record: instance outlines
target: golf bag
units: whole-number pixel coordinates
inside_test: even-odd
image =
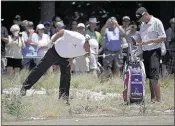
[[[126,104],[135,103],[140,103],[144,101],[145,93],[145,83],[146,77],[144,65],[142,61],[138,56],[138,49],[134,50],[132,50],[131,43],[128,43],[129,47],[128,46],[127,61],[125,63],[123,72],[124,76],[123,77],[124,87],[123,96],[124,102],[128,103]],[[133,37],[132,39],[134,39]]]

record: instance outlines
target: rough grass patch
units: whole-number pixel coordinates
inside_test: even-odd
[[[97,92],[102,92],[103,95],[107,95],[107,93],[115,93],[122,94],[123,88],[123,83],[121,77],[114,77],[107,82],[101,83],[99,79],[93,77],[89,74],[73,75],[71,81],[71,89],[70,94],[74,96],[73,99],[70,100],[71,106],[67,106],[63,101],[58,100],[58,93],[52,90],[58,90],[59,86],[59,82],[60,76],[57,72],[52,74],[46,74],[35,84],[33,88],[37,90],[44,88],[49,92],[47,95],[35,95],[23,97],[20,99],[15,99],[16,97],[12,95],[5,97],[3,95],[2,102],[2,119],[6,121],[14,119],[14,117],[19,119],[20,118],[27,119],[31,117],[37,117],[54,118],[65,117],[78,116],[82,114],[88,114],[93,115],[91,114],[99,115],[103,114],[129,116],[140,115],[151,115],[162,114],[162,112],[168,109],[174,109],[174,82],[173,77],[166,78],[164,79],[160,79],[161,91],[161,97],[162,101],[158,104],[152,104],[150,100],[150,94],[148,80],[145,86],[146,86],[146,96],[145,113],[143,114],[143,106],[135,105],[127,106],[122,104],[124,99],[120,98],[108,98],[101,100],[97,100],[97,101],[89,99],[85,97],[80,98],[74,94],[77,93],[72,91],[73,89],[80,90],[82,89]],[[14,87],[21,86],[15,79],[9,79],[9,77],[2,77],[2,89],[6,89]],[[25,71],[21,71],[21,82],[23,82],[28,74],[29,73]],[[160,113],[155,111],[161,111]],[[92,94],[87,94],[90,95]]]

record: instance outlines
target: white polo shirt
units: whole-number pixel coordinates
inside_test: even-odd
[[[43,47],[38,49],[37,54],[37,56],[42,57],[46,54],[47,51],[50,46],[51,42],[50,44],[50,38],[47,34],[43,34],[43,36],[42,37],[38,35],[38,43],[41,45],[46,46],[46,45],[49,47]]]
[[[142,23],[140,29],[140,35],[143,43],[144,42],[152,39],[159,38],[166,38],[166,36],[163,24],[162,23],[159,19],[152,16],[149,22],[147,23]],[[152,50],[156,49],[161,48],[161,43],[149,43],[151,44],[143,45],[142,47],[143,51]]]
[[[60,38],[55,41],[55,44],[54,42],[56,52],[62,57],[65,58],[72,58],[84,55],[87,53],[84,49],[83,47],[85,42],[85,37],[81,34],[77,32],[74,31],[64,30],[64,35]]]

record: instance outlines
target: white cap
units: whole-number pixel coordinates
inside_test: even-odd
[[[77,26],[77,27],[81,27],[85,28],[85,25],[83,23],[79,23]]]
[[[37,26],[37,30],[42,29],[44,29],[45,28],[43,24],[38,24]]]
[[[20,31],[20,27],[16,24],[15,24],[11,26],[10,31],[14,34],[12,35],[18,36],[18,35]]]
[[[20,31],[20,27],[16,24],[15,24],[11,26],[10,31],[13,32]]]
[[[61,28],[65,27],[64,23],[61,21],[59,22],[57,22],[55,26],[59,28]]]
[[[130,17],[129,16],[125,16],[121,19],[125,20],[129,20],[130,22]]]
[[[99,21],[97,21],[97,18],[89,18],[89,22],[92,23],[99,23]]]

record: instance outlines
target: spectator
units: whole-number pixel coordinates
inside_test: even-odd
[[[19,74],[22,63],[22,52],[21,52],[23,47],[25,47],[25,45],[24,41],[22,37],[22,34],[19,34],[20,30],[20,27],[16,24],[11,26],[10,30],[12,34],[8,37],[7,50],[6,54],[7,60],[7,71],[9,75],[12,75],[13,73],[13,68],[15,73],[15,74]]]
[[[131,37],[134,37],[135,40],[140,42],[141,41],[141,37],[140,36],[139,31],[137,31],[137,26],[136,22],[131,22],[131,23],[128,29],[127,30],[126,35],[126,39],[128,44],[131,44],[131,47],[130,52],[129,50],[130,54],[132,50],[131,49],[136,50],[138,50],[140,55],[139,56],[142,60],[142,54],[141,56],[142,52],[142,51],[140,47],[133,45],[133,43]]]
[[[97,55],[101,53],[103,50],[103,39],[100,33],[96,31],[97,23],[99,23],[95,17],[91,17],[90,19],[89,17],[89,27],[87,28],[85,33],[90,36],[89,44],[90,44],[91,51],[93,51],[90,55],[90,67],[89,65],[90,69],[90,72],[92,72],[94,76],[98,77],[97,76],[98,64],[98,59]],[[101,45],[101,47],[99,50],[99,46]]]
[[[45,27],[44,32],[46,34],[50,37],[51,37],[51,23],[48,21],[46,21],[43,23]]]
[[[56,33],[56,26],[55,26],[57,22],[59,22],[63,20],[58,16],[54,16],[52,19],[52,24],[51,31],[51,35],[49,36],[51,36]]]
[[[87,73],[89,70],[89,60],[87,56],[88,55],[86,55],[78,57],[73,60],[72,69],[73,72],[76,73]],[[83,35],[85,36],[85,25],[83,23],[79,23],[77,26],[77,31]]]
[[[5,19],[1,19],[1,71],[3,72],[5,70],[6,66],[6,58],[5,57],[6,49],[5,48],[7,47],[5,47],[8,42],[8,33],[7,28],[2,25],[2,21]]]
[[[51,48],[51,42],[50,37],[46,34],[44,34],[44,30],[45,28],[43,24],[38,24],[37,27],[36,31],[38,35],[38,45],[37,56],[42,58],[37,58],[36,61],[36,65],[39,64],[40,61],[44,56],[49,48],[50,46]],[[50,71],[51,72],[53,72],[53,68],[51,66]]]
[[[122,19],[122,28],[124,29],[126,37],[125,35],[125,37],[121,37],[122,41],[121,39],[123,45],[121,46],[123,47],[122,52],[123,53],[127,54],[128,52],[127,53],[128,49],[128,46],[123,44],[128,43],[127,40],[127,38],[126,38],[128,34],[129,34],[131,29],[130,29],[129,25],[130,27],[130,17],[128,16],[124,16]],[[126,62],[127,58],[127,56],[123,56],[123,64],[121,68],[121,72],[123,72],[124,63]]]
[[[71,26],[70,30],[73,31],[77,31],[77,22],[78,21],[74,20],[71,22]]]
[[[162,22],[157,18],[156,18],[148,13],[148,12],[144,7],[140,7],[136,12],[136,16],[138,21],[142,22],[140,29],[140,33],[142,41],[142,43],[138,43],[135,45],[142,46],[144,63],[145,67],[146,74],[147,78],[149,78],[150,83],[151,101],[153,102],[158,101],[156,102],[160,102],[160,85],[158,79],[159,81],[160,64],[161,52],[161,48],[162,42],[165,42],[166,40],[166,36]]]
[[[124,16],[122,19],[122,28],[126,31],[124,32],[128,31],[128,29],[130,25],[130,17],[128,16]]]
[[[103,61],[104,68],[107,73],[107,76],[110,76],[113,72],[114,74],[118,74],[120,73],[120,69],[122,66],[122,62],[120,58],[121,54],[122,44],[121,42],[122,38],[125,34],[125,33],[124,29],[120,26],[119,25],[115,17],[112,17],[107,20],[105,25],[103,27],[101,31],[101,33],[104,37],[105,39],[104,50],[104,54],[107,55],[111,55],[106,57],[105,57]],[[112,67],[114,67],[113,71],[112,72]]]
[[[26,43],[26,47],[22,50],[22,53],[24,58],[22,64],[24,68],[30,70],[34,67],[36,63],[36,59],[34,57],[38,56],[37,55],[38,38],[38,37],[36,33],[34,33],[34,28],[33,30],[34,25],[33,22],[29,21],[28,22],[26,28],[26,32],[25,30],[23,34],[25,45]]]
[[[170,27],[166,30],[167,38],[167,43],[166,43],[169,48],[171,49],[175,49],[175,18],[170,19],[170,20],[169,24],[170,22]]]
[[[26,29],[27,29],[28,21],[27,20],[23,20],[21,23],[21,29],[20,29],[22,33],[23,38],[24,37]]]
[[[76,21],[78,21],[80,18],[80,13],[76,11],[75,10],[74,15],[72,18],[73,19]]]
[[[20,15],[16,15],[13,20],[13,24],[16,24],[20,26],[21,24],[21,16]]]
[[[170,73],[174,72],[172,71],[175,66],[175,18],[171,18],[173,19],[170,19],[170,27],[166,30],[167,40],[166,45],[169,50],[170,51],[168,51],[170,56],[169,61],[169,65],[168,63],[169,67],[168,65],[169,69],[168,67],[169,73]]]

